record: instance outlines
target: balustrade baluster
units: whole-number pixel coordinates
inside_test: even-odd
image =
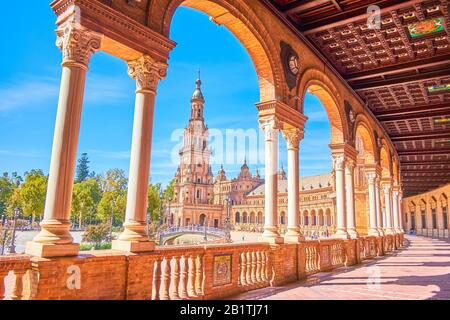
[[[252,283],[254,286],[257,282],[256,275],[256,266],[257,262],[256,253],[254,250],[251,254],[251,277]]]
[[[195,289],[195,271],[196,273],[195,264],[195,259],[193,255],[191,254],[188,259],[188,277],[187,288],[188,296],[191,297],[196,297],[197,295]]]
[[[199,296],[203,295],[203,262],[202,260],[203,256],[199,254],[196,258],[196,264],[195,262],[196,267],[195,286],[195,290],[197,295]]]
[[[157,260],[154,262],[153,281],[152,300],[159,300],[160,298],[160,294],[159,296],[160,290],[162,276],[161,271],[161,265],[162,261],[161,260]]]
[[[177,300],[180,298],[178,294],[179,280],[180,279],[179,274],[180,270],[179,269],[179,257],[175,256],[170,260],[171,271],[170,282],[169,291],[170,299],[173,300]]]
[[[186,299],[188,296],[187,292],[188,272],[188,263],[187,259],[185,255],[183,255],[180,259],[180,274],[179,293],[179,297],[182,299]]]
[[[171,260],[166,257],[164,257],[161,264],[161,275],[160,296],[160,300],[169,300],[170,298],[169,294],[170,278],[170,261]]]
[[[262,282],[261,271],[261,252],[259,251],[257,252],[256,253],[256,280],[258,284]]]
[[[248,252],[246,254],[247,265],[246,266],[246,281],[248,285],[252,285],[253,284],[251,276],[251,271],[252,265],[251,258],[251,254],[252,253]]]
[[[241,253],[240,258],[241,270],[240,277],[242,286],[246,286],[247,285],[246,276],[247,262],[246,255],[245,253]]]
[[[14,286],[12,292],[11,299],[14,300],[21,300],[23,296],[23,277],[25,273],[25,270],[14,270],[15,280]]]
[[[5,297],[5,289],[4,278],[8,275],[8,271],[0,271],[0,300],[3,300]]]

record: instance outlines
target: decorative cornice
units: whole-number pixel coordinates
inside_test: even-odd
[[[259,118],[262,119],[275,116],[277,118],[281,121],[282,125],[281,129],[287,129],[298,128],[303,130],[307,117],[305,116],[297,110],[282,102],[277,100],[268,101],[255,104],[259,112]]]
[[[145,55],[136,60],[128,62],[128,73],[130,77],[136,80],[137,92],[142,91],[149,91],[156,94],[156,89],[158,84],[161,79],[165,78],[167,69],[167,64],[161,62],[155,61],[151,56]]]
[[[101,43],[103,36],[97,33],[91,31],[73,22],[69,22],[56,30],[57,37],[56,45],[61,49],[63,57],[63,65],[66,66],[72,64],[76,64],[81,65],[86,68],[88,67],[91,56],[101,48]]]

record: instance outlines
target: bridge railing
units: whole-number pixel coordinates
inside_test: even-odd
[[[205,227],[203,226],[186,226],[182,227],[171,227],[161,232],[161,236],[166,236],[179,233],[204,233],[205,231]],[[206,233],[215,235],[220,236],[224,236],[225,234],[224,230],[218,228],[208,227],[206,229]]]

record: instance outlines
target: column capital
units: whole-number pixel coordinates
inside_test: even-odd
[[[68,22],[56,30],[57,38],[56,45],[62,51],[63,59],[63,66],[76,65],[83,67],[87,69],[91,56],[96,52],[100,50],[103,37],[103,35],[92,31],[73,22]]]
[[[260,118],[259,121],[259,125],[261,130],[264,131],[266,140],[275,140],[277,137],[279,130],[283,128],[282,123],[276,116],[270,116],[268,117]]]
[[[289,129],[296,128],[303,129],[307,119],[307,117],[297,110],[289,106],[282,102],[277,100],[272,100],[274,101],[269,101],[257,103],[256,106],[258,110],[259,118],[262,119],[275,116],[281,123],[281,129]]]
[[[356,164],[355,160],[351,158],[346,158],[345,164],[345,168],[346,168],[348,172],[353,172],[354,168],[355,168]]]
[[[294,129],[290,129],[282,130],[282,135],[285,140],[286,140],[288,149],[297,149],[298,151],[300,141],[304,138],[304,131],[298,128],[292,128]]]
[[[335,155],[337,156],[333,156],[333,162],[335,171],[336,170],[344,170],[345,166],[345,159],[344,155]]]
[[[392,185],[391,187],[391,184],[385,183],[387,184],[383,184],[383,186],[382,186],[384,190],[385,193],[388,193],[391,189]]]
[[[366,173],[368,181],[369,184],[375,184],[376,178],[377,176],[375,172],[371,171],[367,172]]]
[[[137,92],[142,91],[149,91],[156,94],[156,89],[159,81],[166,77],[167,69],[168,65],[165,63],[157,61],[149,55],[144,55],[137,59],[132,61],[128,61],[128,73],[130,77],[136,81]]]
[[[330,144],[329,146],[331,150],[332,156],[336,156],[341,155],[345,156],[346,159],[352,159],[356,161],[358,153],[356,149],[354,147],[347,143],[342,143],[340,144]]]

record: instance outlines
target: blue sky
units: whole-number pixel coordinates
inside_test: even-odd
[[[168,77],[159,85],[155,111],[151,171],[151,181],[165,184],[173,177],[177,164],[172,161],[172,153],[178,142],[171,140],[174,131],[185,127],[190,114],[190,98],[195,86],[197,67],[201,67],[204,94],[206,99],[205,118],[210,129],[225,131],[229,129],[258,130],[256,104],[259,97],[257,78],[252,62],[244,48],[228,30],[209,21],[208,16],[189,8],[179,8],[174,18],[170,37],[179,44],[170,55]],[[48,173],[59,89],[61,54],[55,43],[55,17],[46,0],[31,1],[29,10],[23,11],[21,1],[8,2],[8,12],[21,12],[21,15],[5,15],[0,22],[0,39],[5,47],[0,53],[0,171],[16,171],[21,173],[37,167]],[[87,152],[91,161],[91,170],[101,173],[115,166],[128,172],[133,116],[135,83],[128,76],[125,62],[103,53],[97,53],[91,60],[86,86],[79,143],[79,154]],[[330,153],[328,147],[330,139],[329,123],[325,112],[317,98],[307,94],[305,114],[310,118],[306,126],[305,139],[301,142],[300,163],[302,176],[331,171]],[[238,171],[245,155],[256,150],[237,150],[236,163],[224,165],[229,177],[234,177]],[[280,137],[280,163],[286,167],[286,145]],[[253,173],[257,166],[263,171],[263,163],[250,163]],[[213,164],[213,171],[217,172],[220,164]]]

